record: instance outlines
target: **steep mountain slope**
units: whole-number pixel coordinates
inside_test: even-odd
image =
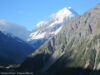
[[[0,66],[3,65],[4,65],[19,64],[23,62],[28,55],[33,52],[34,48],[33,50],[33,46],[32,48],[30,45],[16,37],[12,36],[9,34],[5,34],[0,31]]]
[[[29,41],[34,47],[34,44],[36,49],[39,48],[39,46],[40,46],[47,40],[51,38],[55,35],[57,35],[64,25],[68,23],[69,20],[76,16],[78,16],[78,14],[70,7],[68,8],[64,8],[56,13],[52,15],[52,19],[51,20],[46,22],[47,21],[41,21],[41,22],[37,24],[37,29],[30,34]]]
[[[20,68],[23,69],[23,68],[27,70],[32,71],[37,75],[42,75],[40,74],[47,75],[100,75],[100,40],[100,4],[94,8],[90,10],[83,15],[72,20],[62,28],[61,32],[59,33],[48,41],[37,50],[22,64]]]
[[[21,39],[25,41],[27,40],[30,33],[26,28],[20,25],[8,22],[4,21],[5,20],[0,20],[0,31],[5,32],[3,33],[8,33]]]

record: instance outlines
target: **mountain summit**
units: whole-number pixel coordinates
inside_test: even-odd
[[[56,13],[51,15],[51,20],[47,21],[42,21],[37,24],[37,29],[30,34],[28,41],[34,46],[35,44],[35,49],[39,48],[45,41],[51,38],[59,33],[63,26],[69,22],[70,20],[76,16],[78,16],[78,15],[73,9],[69,7],[70,8],[64,8],[60,10]]]

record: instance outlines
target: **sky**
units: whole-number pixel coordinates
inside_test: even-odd
[[[35,29],[37,23],[43,20],[46,21],[50,19],[50,15],[60,10],[61,9],[63,9],[65,7],[69,7],[69,6],[73,8],[77,13],[81,15],[88,10],[94,7],[95,5],[96,7],[96,4],[100,3],[100,0],[0,0],[0,20],[4,20],[9,22],[19,24],[24,26],[30,30],[30,31],[34,29]]]

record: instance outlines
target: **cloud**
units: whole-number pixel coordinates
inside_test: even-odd
[[[28,40],[27,39],[29,35],[29,31],[23,26],[16,24],[4,21],[5,20],[0,20],[0,31],[4,32],[9,33],[20,38],[24,40]]]
[[[69,6],[68,9],[69,9],[73,8]]]

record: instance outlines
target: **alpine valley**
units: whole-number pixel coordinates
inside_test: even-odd
[[[51,16],[53,17],[48,21],[41,21],[41,22],[37,24],[37,29],[31,32],[29,32],[27,40],[23,40],[22,38],[15,36],[17,35],[14,36],[9,33],[9,36],[8,34],[1,30],[0,35],[0,60],[0,71],[7,72],[29,72],[31,73],[27,75],[100,75],[100,5],[99,3],[96,7],[91,9],[82,15],[80,17],[71,7],[65,8],[64,8]],[[11,61],[15,58],[14,62],[17,61],[21,60],[21,62],[17,62],[17,63],[15,66],[14,63],[9,62],[9,57]],[[8,62],[10,64],[7,64],[4,62]],[[14,54],[14,52],[17,52],[17,53]],[[7,65],[2,64],[4,63],[5,63]],[[13,50],[17,50],[15,51],[13,52]]]

